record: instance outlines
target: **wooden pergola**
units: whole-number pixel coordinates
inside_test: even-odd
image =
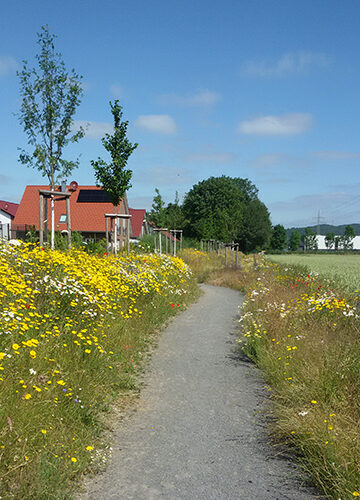
[[[107,252],[109,251],[111,242],[111,247],[116,256],[117,252],[117,243],[118,239],[117,228],[117,221],[122,220],[126,220],[126,234],[125,234],[127,246],[127,254],[130,250],[130,220],[132,216],[129,214],[105,214],[105,221],[106,243],[106,248]],[[120,227],[120,235],[121,240],[122,244],[124,240],[124,232],[122,232]]]
[[[52,198],[55,202],[58,201],[66,200],[66,213],[67,231],[68,247],[70,250],[72,246],[71,241],[71,229],[70,206],[70,197],[72,193],[58,191],[46,190],[39,189],[39,240],[40,246],[43,246],[44,240],[44,225],[45,227],[45,240],[47,243],[48,237],[48,205],[47,200]],[[45,206],[45,210],[44,207],[44,201],[46,201]]]

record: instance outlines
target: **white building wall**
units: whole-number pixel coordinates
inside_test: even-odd
[[[327,248],[325,242],[325,236],[323,235],[317,235],[317,238],[318,250],[327,250]],[[355,236],[353,240],[352,241],[354,250],[360,250],[360,236]],[[338,248],[341,249],[341,246]],[[334,248],[331,249],[334,250]]]
[[[0,210],[0,238],[4,238],[6,239],[10,238],[11,221],[12,219],[10,215]]]
[[[10,224],[11,226],[11,217],[10,215],[6,213],[1,210],[0,211],[0,224]]]

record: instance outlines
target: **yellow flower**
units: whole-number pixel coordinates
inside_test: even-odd
[[[62,380],[58,380],[57,383],[58,384],[64,386],[65,384],[66,383]]]
[[[45,435],[47,432],[47,430],[46,429],[42,429],[41,432],[41,433]]]
[[[27,395],[26,393],[24,397],[27,401],[28,400],[32,397],[31,394],[27,393]]]
[[[71,457],[71,461],[75,463],[77,462],[77,459],[75,457]]]
[[[36,359],[36,352],[33,350],[31,350],[29,354],[30,354],[30,357],[34,359],[35,357]]]
[[[16,350],[20,349],[20,346],[18,344],[14,343],[12,346],[13,349]]]
[[[355,491],[351,494],[354,496],[360,496],[360,493],[357,491]]]
[[[0,360],[1,360],[5,357],[5,353],[1,352],[0,353]]]
[[[312,400],[311,403],[313,404],[317,404],[317,401],[316,400]]]
[[[91,451],[94,449],[92,446],[88,446],[87,445],[86,450]]]

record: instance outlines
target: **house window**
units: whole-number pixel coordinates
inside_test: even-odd
[[[65,223],[67,222],[67,218],[66,214],[63,214],[60,216],[59,223]]]

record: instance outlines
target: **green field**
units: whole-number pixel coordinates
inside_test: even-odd
[[[360,290],[360,255],[332,255],[326,254],[322,255],[312,254],[306,254],[302,255],[294,254],[285,254],[283,255],[269,255],[268,258],[273,261],[283,264],[294,265],[302,265],[307,267],[309,271],[312,271],[337,280],[352,290]]]

